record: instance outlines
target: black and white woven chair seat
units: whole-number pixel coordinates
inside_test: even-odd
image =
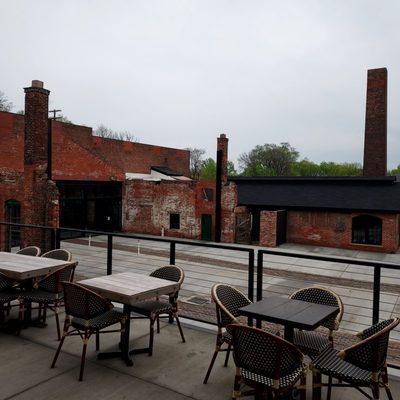
[[[294,335],[293,343],[302,351],[302,353],[307,355],[312,358],[316,357],[326,348],[332,346],[327,336],[322,336],[319,332],[309,331],[295,330]]]
[[[104,328],[117,323],[120,323],[123,317],[124,317],[123,313],[114,309],[112,309],[98,316],[88,320],[80,318],[74,317],[72,318],[71,323],[72,326],[78,329],[84,329],[89,328],[95,330]]]
[[[173,311],[173,307],[169,302],[165,302],[157,300],[150,300],[148,301],[141,301],[134,304],[131,308],[132,311],[139,313],[143,315],[150,316],[150,314],[157,315],[165,313],[169,313]]]
[[[58,299],[59,300],[63,298],[63,294],[61,293],[53,293],[43,290],[38,289],[33,291],[27,292],[21,292],[19,297],[20,299],[28,302],[43,303],[51,303]]]
[[[232,343],[232,334],[230,332],[226,331],[222,334],[222,338],[224,342],[229,344]]]
[[[365,384],[369,384],[371,380],[371,372],[362,369],[350,363],[345,361],[338,357],[339,351],[331,348],[326,348],[313,362],[314,367],[324,374],[337,378],[349,383],[354,383],[360,385]]]
[[[265,376],[254,373],[245,369],[241,369],[241,375],[245,382],[248,381],[252,383],[258,383],[272,388],[274,384],[274,380]],[[300,367],[291,373],[282,377],[280,377],[279,382],[279,388],[285,388],[293,386],[301,377],[304,371],[304,367]]]
[[[0,304],[8,303],[9,302],[17,299],[18,298],[18,294],[12,291],[3,291],[5,292],[0,292]]]

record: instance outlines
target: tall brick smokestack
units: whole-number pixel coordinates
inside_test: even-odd
[[[220,135],[217,139],[217,153],[220,149],[221,151],[222,156],[221,173],[221,183],[223,184],[227,183],[228,171],[228,139],[225,134],[220,134]]]
[[[368,70],[367,94],[366,105],[365,134],[363,176],[385,176],[387,171],[387,68],[380,68]]]
[[[48,103],[50,91],[43,88],[43,82],[33,79],[31,87],[25,88],[25,136],[24,159],[25,165],[38,164],[43,164],[47,163],[48,157]]]

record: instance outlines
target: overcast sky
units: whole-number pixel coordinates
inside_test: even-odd
[[[181,148],[196,147],[205,148],[210,156],[215,156],[216,137],[223,132],[230,138],[230,159],[235,160],[240,153],[248,151],[257,144],[288,142],[300,152],[301,156],[316,161],[362,162],[367,68],[388,67],[389,81],[388,156],[390,169],[400,162],[400,0],[292,1],[219,0],[111,1],[36,1],[0,0],[0,88],[15,105],[15,111],[23,107],[23,89],[33,79],[42,80],[51,92],[51,107],[61,108],[64,114],[75,123],[96,127],[102,123],[116,130],[129,130],[139,137],[140,142]]]

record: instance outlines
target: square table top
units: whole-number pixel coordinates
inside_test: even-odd
[[[179,289],[179,283],[136,273],[130,272],[114,274],[79,281],[78,283],[96,292],[112,301],[118,302],[124,304],[133,305],[138,301],[173,293]]]
[[[256,318],[283,325],[305,330],[314,330],[324,322],[333,316],[339,311],[338,307],[317,304],[288,298],[279,296],[271,296],[239,309],[239,313],[246,316]]]
[[[22,281],[28,279],[36,278],[44,276],[68,265],[77,264],[76,260],[68,262],[66,261],[42,257],[38,257],[5,252],[0,252],[0,272],[10,278],[18,281]]]

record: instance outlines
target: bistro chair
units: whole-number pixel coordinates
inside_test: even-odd
[[[343,316],[344,307],[342,301],[338,295],[329,289],[315,286],[301,289],[292,294],[289,298],[293,299],[300,300],[312,303],[333,306],[339,308],[339,312],[334,316],[320,325],[328,330],[328,335],[319,332],[311,331],[295,330],[293,342],[303,353],[311,358],[315,358],[323,350],[327,347],[333,347],[333,332],[339,329],[339,326]]]
[[[4,322],[4,313],[6,309],[8,315],[11,305],[11,301],[18,299],[18,293],[14,292],[12,289],[14,285],[14,282],[6,276],[0,272],[0,323]]]
[[[28,246],[17,251],[16,254],[32,256],[38,257],[41,253],[41,249],[39,247],[33,246]]]
[[[87,345],[90,338],[93,334],[123,332],[125,324],[125,317],[121,312],[116,310],[110,301],[96,293],[78,284],[70,282],[62,282],[66,314],[62,337],[50,368],[54,368],[65,339],[68,336],[80,336],[83,343],[79,381],[82,381],[84,371],[86,355]],[[104,331],[103,329],[118,323],[121,323],[121,329]]]
[[[68,251],[64,249],[53,249],[55,250],[51,250],[43,254],[42,257],[46,258],[50,258],[59,260],[66,261],[68,262],[72,260],[72,254]]]
[[[306,391],[306,374],[307,368],[303,361],[303,354],[291,343],[276,335],[260,329],[243,325],[234,324],[226,327],[232,335],[233,353],[236,369],[232,398],[235,399],[250,395],[254,395],[256,399],[263,398],[262,396],[266,395],[274,399],[281,398],[282,395],[289,394],[294,390],[298,390],[300,395],[300,399],[305,400]],[[242,383],[248,386],[252,389],[245,392],[241,391]],[[296,387],[299,381],[301,385]]]
[[[327,400],[331,398],[332,387],[353,387],[370,399],[379,399],[381,387],[385,388],[388,399],[394,400],[388,384],[388,377],[386,361],[390,333],[400,322],[399,318],[394,318],[386,320],[374,325],[356,335],[361,340],[356,344],[341,351],[338,351],[328,347],[314,360],[310,366],[313,372],[313,400],[319,400],[321,397],[321,387],[328,386]],[[321,375],[328,375],[328,384],[321,383]],[[372,391],[372,397],[362,389],[362,387],[369,387]],[[339,383],[332,383],[333,378],[339,379]]]
[[[203,382],[205,385],[208,381],[209,377],[217,356],[219,352],[226,352],[226,354],[224,366],[227,367],[232,344],[232,334],[225,328],[230,324],[239,324],[240,322],[237,318],[239,315],[238,310],[243,307],[252,303],[242,292],[231,286],[223,284],[215,284],[211,290],[211,296],[216,305],[217,324],[218,328],[215,350],[205,377]],[[225,343],[227,348],[221,348]]]
[[[48,308],[54,311],[56,323],[58,340],[61,339],[59,316],[59,309],[62,304],[64,296],[62,282],[67,281],[72,282],[76,264],[70,264],[48,275],[34,285],[33,290],[24,292],[22,290],[19,295],[20,303],[20,319],[22,320],[26,303],[38,303],[39,320],[45,325],[46,319],[46,313]]]
[[[153,351],[154,335],[154,325],[157,321],[157,333],[160,333],[159,318],[162,316],[168,316],[171,322],[175,318],[183,344],[185,340],[184,336],[178,315],[178,295],[185,276],[182,268],[174,265],[169,265],[157,269],[149,275],[153,277],[178,282],[179,285],[177,291],[169,295],[169,301],[165,301],[158,298],[154,300],[148,300],[140,301],[131,306],[132,312],[142,315],[150,319],[149,357],[151,356]]]

